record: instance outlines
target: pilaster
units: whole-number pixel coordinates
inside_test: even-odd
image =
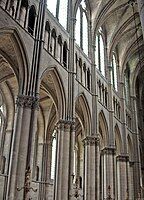
[[[134,147],[133,151],[135,156],[134,157],[134,161],[133,159],[134,163],[133,169],[134,175],[134,194],[135,198],[138,198],[138,194],[141,186],[142,186],[142,182],[141,177],[142,177],[141,172],[141,165],[140,154],[140,150],[139,145],[140,147],[139,140],[139,132],[138,127],[137,110],[137,100],[135,96],[131,96],[132,113],[132,122],[133,128],[132,126],[133,132],[133,147]]]

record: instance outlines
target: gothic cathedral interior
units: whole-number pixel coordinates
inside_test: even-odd
[[[144,0],[0,0],[0,200],[124,200],[144,200],[144,88]]]

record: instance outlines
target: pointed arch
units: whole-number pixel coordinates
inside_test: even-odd
[[[133,157],[133,145],[132,140],[129,134],[128,134],[127,138],[128,148],[128,152],[130,161],[132,161]]]
[[[51,27],[49,21],[47,20],[45,24],[45,28],[44,39],[44,48],[49,51],[50,37],[50,33]]]
[[[33,4],[30,8],[29,12],[28,25],[28,31],[32,36],[34,33],[35,25],[36,13],[36,9],[34,5]]]
[[[89,135],[91,131],[91,115],[90,110],[87,99],[86,98],[84,93],[83,93],[81,94],[77,97],[77,98],[75,102],[76,115],[78,118],[82,126],[85,136]]]
[[[68,56],[68,49],[66,41],[65,40],[63,47],[63,65],[66,69],[67,68]]]
[[[76,14],[79,6],[82,1],[83,0],[76,0],[76,2],[74,6],[74,15],[76,18]],[[85,2],[87,9],[88,12],[87,15],[89,14],[90,16],[90,5],[88,0],[85,1]]]
[[[113,52],[111,63],[111,68],[112,66],[111,73],[111,82],[113,86],[116,91],[118,90],[118,76],[117,65],[117,61],[116,54],[117,53]]]
[[[0,53],[9,63],[15,74],[17,78],[19,86],[19,93],[26,93],[28,81],[29,74],[28,67],[30,64],[28,59],[28,55],[23,41],[17,29],[12,29],[6,28],[0,30]],[[5,42],[6,40],[9,44],[9,48],[11,45],[11,50],[13,51],[12,55],[11,53],[7,47],[6,43],[5,46],[2,46],[3,43],[1,41],[3,41],[3,37],[5,37]]]
[[[59,73],[56,68],[57,67],[51,67],[53,68],[48,68],[43,72],[41,76],[41,81],[43,85],[43,82],[42,82],[44,78],[47,78],[47,76],[50,76],[52,81],[52,83],[54,87],[53,89],[49,88],[48,84],[44,84],[49,92],[54,102],[58,112],[58,117],[62,119],[64,118],[65,114],[66,104],[66,100],[64,88],[61,77],[60,77]]]
[[[120,154],[122,151],[122,140],[119,128],[117,124],[116,124],[114,129],[115,137],[116,153],[117,155],[121,155]]]
[[[55,58],[56,44],[56,40],[57,34],[55,28],[53,28],[51,32],[51,36],[50,47],[50,52]]]
[[[103,34],[104,36],[102,28],[100,27],[97,34],[96,33],[95,42],[96,47],[95,52],[95,63],[98,70],[99,68],[99,70],[104,77],[105,75],[105,48]]]
[[[130,79],[130,93],[134,96],[136,96],[136,84],[139,74],[142,74],[144,70],[143,66],[144,64],[144,59],[141,59],[141,61],[137,63],[137,64],[133,72],[133,73],[130,74],[131,78]]]
[[[76,7],[76,12],[75,14],[76,18],[75,35],[76,42],[79,46],[84,52],[87,56],[88,54],[89,35],[88,28],[89,22],[88,17],[89,19],[88,14],[88,9],[89,11],[87,4],[87,2],[83,0],[76,2],[77,6]]]
[[[100,140],[101,148],[103,148],[107,146],[108,142],[108,127],[107,120],[106,119],[103,111],[101,111],[98,116],[98,127],[99,125],[98,129],[99,127]]]
[[[28,0],[22,0],[21,3],[20,8],[19,19],[22,26],[25,26],[26,22],[26,17],[28,10],[29,3]]]

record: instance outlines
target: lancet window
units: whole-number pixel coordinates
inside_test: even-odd
[[[66,29],[67,29],[67,17],[68,11],[67,13],[68,9],[68,0],[56,0],[50,1],[52,0],[47,0],[47,7],[50,12],[55,16],[53,17],[56,17],[61,25]]]
[[[99,68],[99,70],[104,77],[105,75],[105,56],[104,47],[104,43],[102,35],[102,29],[100,28],[97,35],[96,36],[96,41],[95,56],[95,63],[98,70]]]
[[[76,21],[75,36],[76,42],[83,50],[86,55],[88,55],[88,25],[87,12],[87,8],[84,0],[82,0],[78,8],[76,16]]]
[[[113,53],[111,65],[112,68],[111,73],[111,83],[112,83],[115,90],[117,91],[118,87],[117,82],[117,64],[115,55]]]

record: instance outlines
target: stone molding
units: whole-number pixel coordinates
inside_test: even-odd
[[[94,145],[98,146],[100,142],[100,138],[97,136],[87,136],[87,137],[83,139],[83,142],[85,146],[91,145],[89,146],[96,146]]]
[[[116,148],[114,147],[104,147],[106,148],[102,149],[101,153],[102,151],[102,154],[113,155],[115,154],[116,150]]]
[[[57,123],[56,127],[59,129],[63,130],[67,130],[68,131],[73,130],[71,131],[75,130],[75,122],[73,121],[68,120],[64,120],[60,119]]]
[[[129,160],[129,156],[127,155],[119,155],[116,157],[117,161],[124,162],[128,162]]]
[[[17,98],[16,103],[18,107],[28,108],[33,109],[37,109],[38,111],[39,107],[39,99],[36,97],[24,95],[19,95]]]

